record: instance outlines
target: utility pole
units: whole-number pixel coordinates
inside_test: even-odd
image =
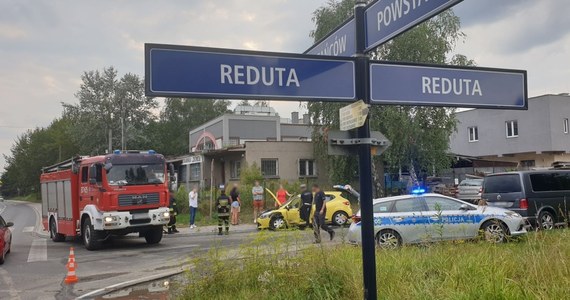
[[[377,300],[376,272],[376,263],[375,256],[376,252],[374,232],[373,207],[372,174],[372,156],[370,143],[362,143],[358,147],[361,198],[360,202],[361,214],[361,224],[363,269],[364,299],[369,300]],[[358,0],[355,5],[354,11],[356,26],[356,85],[357,99],[363,100],[365,104],[370,104],[369,85],[369,74],[368,70],[369,58],[365,53],[366,44],[365,15],[366,1],[362,0]],[[365,121],[364,125],[357,130],[358,138],[362,140],[366,140],[371,138],[369,119],[370,115]]]

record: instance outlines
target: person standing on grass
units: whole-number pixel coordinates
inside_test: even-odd
[[[259,181],[255,181],[255,185],[252,189],[253,201],[253,208],[254,224],[257,223],[257,218],[259,215],[263,210],[263,197],[264,191],[262,185],[261,187]]]
[[[195,218],[197,213],[198,205],[198,186],[194,186],[194,188],[190,191],[189,196],[189,203],[190,223],[190,227],[191,229],[196,228],[195,222]]]
[[[276,207],[279,206],[283,205],[291,195],[288,192],[281,183],[279,186],[279,188],[276,193],[276,196],[279,203],[276,203]]]
[[[300,217],[304,222],[305,220],[305,224],[300,227],[303,230],[308,227],[309,227],[310,223],[310,214],[313,201],[313,195],[311,191],[309,190],[305,184],[301,184],[301,200]]]
[[[230,198],[226,194],[224,185],[220,185],[221,195],[217,198],[216,203],[217,210],[218,214],[218,235],[223,235],[223,225],[225,225],[225,234],[228,235],[229,233],[229,222],[230,208],[231,204],[230,203]]]
[[[329,226],[325,224],[326,206],[325,199],[325,195],[324,193],[317,184],[313,184],[312,189],[314,196],[315,212],[313,218],[313,224],[315,239],[315,243],[321,243],[321,235],[320,233],[321,229],[329,233],[331,242],[334,239],[335,233]]]
[[[232,190],[230,191],[231,211],[231,224],[234,225],[238,225],[239,223],[239,215],[241,207],[241,201],[239,193],[239,188],[238,183],[234,184]]]

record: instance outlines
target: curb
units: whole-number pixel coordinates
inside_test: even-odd
[[[132,280],[127,281],[112,285],[99,289],[90,292],[82,295],[75,299],[91,299],[91,298],[103,295],[132,286],[141,284],[161,279],[173,276],[178,275],[184,272],[189,268],[183,268],[150,276]]]

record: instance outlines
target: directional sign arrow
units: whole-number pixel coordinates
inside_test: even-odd
[[[391,104],[425,106],[439,106],[452,107],[508,109],[527,109],[527,82],[526,71],[484,68],[420,65],[415,65],[399,63],[374,62],[369,65],[370,75],[370,95],[372,104]]]
[[[387,1],[377,1],[373,3],[367,8],[365,13],[366,23],[366,51],[372,50],[381,44],[385,43],[408,30],[447,9],[459,3],[464,0],[391,0]]]
[[[353,59],[291,54],[235,50],[169,45],[145,44],[145,87],[147,96],[172,97],[191,97],[214,98],[300,100],[347,101],[355,100],[355,64]]]
[[[305,54],[322,55],[349,57],[356,53],[356,41],[355,37],[356,29],[356,23],[353,17],[335,29],[327,36],[319,41],[305,52]]]

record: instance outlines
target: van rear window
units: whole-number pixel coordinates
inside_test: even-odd
[[[509,174],[505,175],[490,176],[486,177],[484,181],[484,193],[505,193],[522,192],[521,185],[519,174]]]
[[[545,173],[541,174],[530,174],[531,183],[533,191],[539,192],[548,191],[570,191],[570,173]]]

